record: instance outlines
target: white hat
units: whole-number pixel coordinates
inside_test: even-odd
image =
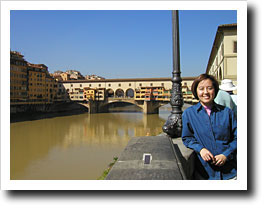
[[[232,91],[237,89],[238,88],[234,85],[233,84],[232,80],[228,79],[225,79],[221,81],[221,85],[218,87],[222,90],[227,91]]]

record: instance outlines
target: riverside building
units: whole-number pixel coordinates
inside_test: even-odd
[[[237,84],[237,25],[236,23],[234,24],[226,24],[218,26],[218,27],[213,45],[206,70],[206,73],[215,76],[216,78],[219,82],[224,79],[231,79],[236,86]]]
[[[20,103],[26,102],[28,98],[27,87],[27,63],[24,59],[24,56],[18,52],[15,51],[11,51],[10,54],[10,102],[11,104]]]
[[[26,61],[21,53],[14,51],[10,51],[10,103],[11,113],[30,111],[35,110],[39,111],[43,111],[47,109],[47,105],[51,104],[57,100],[63,98],[61,94],[65,92],[58,86],[64,86],[58,84],[56,80],[49,74],[47,65],[41,64],[33,64]]]
[[[42,64],[34,64],[28,63],[28,102],[31,103],[41,103],[48,102],[47,95],[48,97],[46,86],[46,76],[48,73],[47,66],[46,66]]]

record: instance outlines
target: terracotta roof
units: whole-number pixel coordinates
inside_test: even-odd
[[[237,27],[237,23],[234,23],[230,24],[225,24],[219,25],[219,27],[217,28],[224,27]]]
[[[39,68],[43,69],[43,68],[47,69],[47,66],[43,64],[34,64],[27,62],[27,65],[31,67]]]

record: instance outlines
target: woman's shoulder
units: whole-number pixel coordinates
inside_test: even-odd
[[[219,104],[215,103],[215,106],[218,110],[226,112],[232,112],[232,109],[226,106]]]
[[[229,109],[229,107],[218,104],[215,104],[218,111],[223,114],[226,115],[224,114],[229,115],[235,115],[234,109],[233,111],[230,107]]]
[[[196,110],[200,107],[198,106],[200,105],[197,104],[193,105],[185,109],[185,110],[182,112],[186,114],[187,113],[191,113],[196,111],[194,110]]]

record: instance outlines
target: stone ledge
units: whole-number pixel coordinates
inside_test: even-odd
[[[163,134],[162,135],[156,136],[135,137],[131,139],[128,144],[111,170],[107,176],[105,180],[181,180],[188,179],[192,176],[193,158],[193,151],[188,149],[181,144],[181,140],[177,139],[171,140],[167,135]],[[150,164],[144,164],[143,155],[145,154],[151,154],[152,158]]]

